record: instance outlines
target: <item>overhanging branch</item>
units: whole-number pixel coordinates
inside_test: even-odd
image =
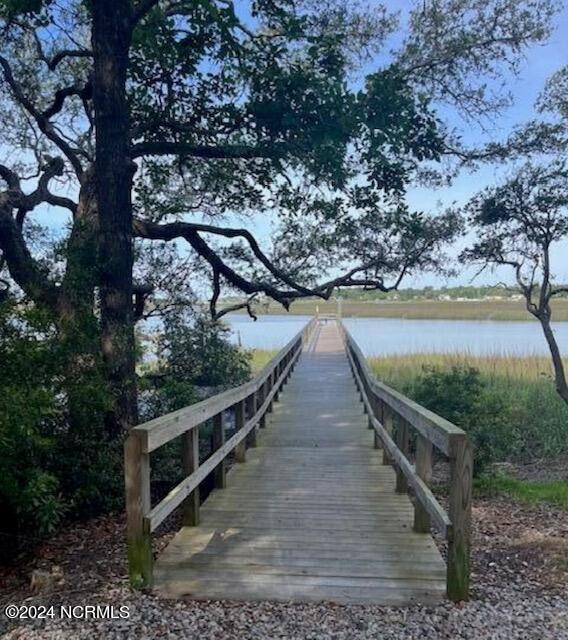
[[[336,287],[351,287],[355,286],[384,291],[389,291],[397,287],[408,267],[405,263],[394,285],[387,287],[381,277],[359,277],[360,274],[386,266],[382,260],[371,260],[350,270],[346,273],[312,288],[307,288],[296,283],[282,271],[273,265],[266,255],[262,252],[253,236],[245,230],[214,227],[207,225],[179,222],[159,224],[136,219],[133,224],[135,236],[152,240],[170,241],[179,238],[184,238],[200,256],[206,260],[213,269],[213,296],[211,302],[212,315],[216,315],[216,304],[220,294],[220,278],[222,277],[231,285],[249,296],[254,296],[259,293],[263,293],[281,304],[286,310],[294,300],[307,297],[329,298]],[[227,237],[243,237],[249,242],[249,246],[256,247],[255,256],[262,256],[261,262],[277,279],[284,280],[291,288],[285,291],[270,281],[247,279],[226,263],[222,258],[202,237],[201,233],[210,233]],[[242,302],[238,308],[246,308],[248,302]]]

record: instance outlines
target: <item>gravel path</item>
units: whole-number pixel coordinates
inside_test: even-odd
[[[123,523],[120,518],[104,518],[71,528],[36,550],[34,560],[9,573],[0,574],[0,610],[8,603],[41,605],[108,605],[128,607],[129,619],[63,620],[58,618],[36,622],[8,623],[0,612],[0,637],[7,640],[91,640],[183,638],[205,640],[290,639],[305,640],[344,639],[419,640],[457,639],[488,640],[568,640],[568,512],[544,506],[527,506],[505,498],[476,500],[474,511],[473,586],[472,601],[456,605],[448,602],[434,607],[391,608],[370,606],[340,606],[329,603],[318,604],[207,602],[161,600],[149,594],[131,592],[126,585]],[[32,569],[54,567],[61,567],[65,580],[53,593],[31,594],[29,587],[29,575]],[[157,540],[159,546],[165,545],[170,533]]]
[[[69,621],[50,621],[46,624],[22,625],[2,636],[8,640],[22,639],[31,640],[117,639],[194,638],[202,640],[247,639],[349,640],[354,638],[390,640],[439,639],[499,639],[516,640],[545,639],[568,640],[568,602],[559,595],[531,595],[508,587],[482,601],[477,600],[458,606],[447,603],[436,607],[390,608],[350,606],[281,604],[264,602],[240,604],[221,602],[167,602],[145,595],[131,595],[127,589],[117,589],[96,599],[98,603],[107,602],[127,604],[131,613],[128,620]]]

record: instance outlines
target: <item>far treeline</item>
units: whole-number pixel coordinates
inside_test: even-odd
[[[496,299],[519,299],[523,297],[515,286],[507,287],[500,285],[493,286],[456,286],[450,287],[443,286],[438,288],[430,286],[419,288],[412,288],[402,287],[395,291],[388,292],[372,291],[356,288],[342,290],[334,297],[346,300],[386,300],[399,301],[422,300],[482,300],[487,298]],[[564,293],[561,297],[568,297],[568,293]]]

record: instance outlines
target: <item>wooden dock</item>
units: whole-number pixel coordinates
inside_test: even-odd
[[[134,586],[151,586],[160,596],[239,600],[273,600],[394,605],[437,602],[447,596],[454,600],[468,598],[472,455],[464,432],[375,379],[358,347],[340,322],[312,320],[253,380],[231,390],[133,429],[125,446],[130,579]],[[150,505],[150,453],[177,436],[183,439],[185,479],[155,506]],[[449,511],[448,515],[429,490],[434,446],[448,458],[450,467]],[[184,525],[154,563],[150,534],[179,506],[184,510]],[[205,460],[199,460],[198,433],[204,423],[213,427],[213,453]],[[432,525],[448,540],[447,563],[443,560],[431,536]],[[199,483],[212,474],[216,488],[200,505]],[[224,413],[232,414],[237,431],[225,442]],[[227,455],[235,456],[227,473]],[[411,503],[408,488],[415,496]]]
[[[199,527],[183,527],[159,558],[154,571],[154,588],[164,595],[222,599],[263,599],[309,601],[331,600],[343,603],[369,603],[398,604],[414,601],[429,602],[444,598],[446,567],[429,534],[412,532],[414,510],[407,495],[395,494],[395,473],[391,467],[383,465],[381,452],[373,448],[373,439],[351,373],[336,323],[320,326],[313,344],[307,348],[259,438],[257,447],[248,451],[246,464],[236,464],[227,476],[227,488],[214,490],[202,507]]]

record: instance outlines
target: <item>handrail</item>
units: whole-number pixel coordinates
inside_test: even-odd
[[[397,471],[396,492],[405,493],[409,485],[413,488],[416,500],[415,507],[414,530],[418,532],[429,532],[431,524],[437,527],[448,542],[447,573],[447,594],[453,600],[467,599],[469,592],[469,572],[471,513],[471,495],[473,460],[472,448],[466,433],[460,428],[430,411],[376,379],[359,347],[343,323],[339,321],[338,326],[343,337],[346,353],[369,420],[369,427],[375,430],[377,447],[380,442],[384,451],[383,462],[393,464]],[[449,515],[442,507],[429,488],[432,472],[432,451],[433,445],[449,458],[450,478]],[[412,465],[407,456],[410,442],[409,426],[417,431],[416,450],[416,464]]]
[[[317,321],[313,317],[270,361],[253,379],[239,386],[185,408],[162,416],[131,429],[125,443],[125,476],[129,572],[131,584],[136,587],[149,586],[152,580],[152,560],[151,533],[179,506],[184,504],[184,523],[199,524],[199,485],[209,474],[214,473],[216,488],[225,487],[225,461],[229,453],[235,450],[235,461],[245,462],[247,446],[256,446],[256,427],[265,425],[265,414],[270,411],[299,357],[303,347],[309,340]],[[183,439],[183,460],[186,477],[156,505],[152,508],[150,497],[150,453],[180,435]],[[199,426],[213,418],[214,453],[200,465],[198,432]],[[224,438],[223,415],[225,411],[234,411],[236,432],[226,443]]]

